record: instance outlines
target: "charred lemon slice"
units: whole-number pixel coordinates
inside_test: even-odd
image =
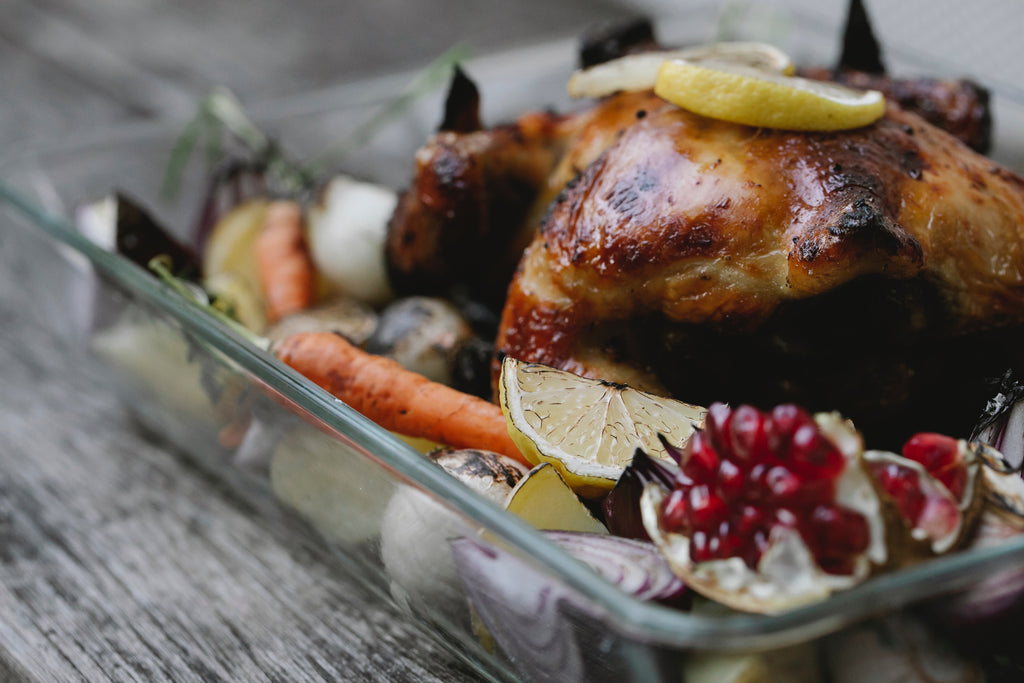
[[[780,74],[792,74],[794,65],[788,55],[769,44],[753,42],[720,42],[677,50],[657,51],[627,55],[577,71],[570,77],[567,88],[571,97],[600,97],[621,91],[645,90],[653,87],[660,67],[666,60],[685,60],[692,63],[715,62],[729,63]]]
[[[872,90],[858,90],[831,83],[778,74],[724,62],[697,63],[681,60],[669,60],[660,65],[654,88],[656,94],[666,100],[692,112],[715,119],[753,126],[787,130],[832,131],[851,129],[869,125],[885,115],[885,101],[882,93]]]
[[[510,436],[526,457],[534,464],[550,462],[575,492],[583,497],[598,497],[612,488],[639,447],[652,457],[670,459],[658,437],[659,432],[674,446],[682,446],[703,420],[706,409],[601,380],[588,379],[544,365],[526,363],[507,357],[503,364],[499,390],[501,407],[507,423]]]

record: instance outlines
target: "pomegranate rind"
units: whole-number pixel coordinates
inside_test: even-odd
[[[985,511],[1005,517],[1010,523],[1024,526],[1024,480],[1019,472],[1003,473],[987,467],[982,467],[985,495]]]
[[[834,592],[850,588],[862,582],[878,567],[887,563],[888,551],[885,540],[886,526],[882,516],[883,507],[870,478],[861,465],[862,439],[851,423],[836,413],[825,413],[814,416],[819,429],[843,454],[846,464],[837,481],[835,503],[862,514],[868,521],[870,540],[868,548],[856,558],[851,574],[829,574],[821,569],[798,530],[780,525],[771,528],[768,546],[754,570],[739,557],[694,562],[690,555],[690,540],[686,535],[667,530],[662,518],[663,502],[667,494],[659,484],[649,484],[644,490],[640,503],[644,527],[675,573],[692,588],[706,597],[738,610],[766,614],[783,612],[824,599]]]
[[[896,522],[890,528],[890,536],[896,528],[896,536],[905,538],[905,542],[900,544],[893,542],[893,564],[904,564],[928,556],[945,554],[961,545],[973,529],[985,500],[984,489],[985,477],[980,474],[981,465],[970,444],[960,440],[958,457],[962,459],[966,470],[967,480],[962,498],[958,500],[942,482],[934,476],[920,463],[888,451],[871,450],[864,453],[863,458],[868,464],[889,463],[896,464],[914,471],[918,476],[922,493],[926,496],[947,501],[957,509],[959,516],[955,524],[947,532],[937,533],[937,529],[926,526],[916,526],[899,512],[898,505],[878,482],[872,479],[881,499],[885,502],[885,518]]]
[[[870,532],[870,541],[868,549],[858,560],[854,575],[862,580],[877,567],[887,565],[889,558],[887,527],[883,504],[868,473],[861,463],[864,451],[862,438],[851,422],[836,412],[815,414],[815,421],[823,434],[839,448],[848,463],[837,482],[836,503],[841,506],[858,512],[867,520]]]

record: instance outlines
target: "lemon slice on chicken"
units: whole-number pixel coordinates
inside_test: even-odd
[[[547,366],[522,362],[507,356],[503,363],[499,391],[499,400],[512,439],[531,463],[551,462],[574,492],[585,497],[598,497],[612,488],[638,447],[654,457],[665,459],[669,457],[658,437],[659,432],[674,446],[682,446],[703,420],[706,409],[601,380],[589,379]]]
[[[645,52],[627,55],[574,72],[568,81],[567,90],[571,97],[600,97],[620,91],[646,90],[653,87],[660,67],[666,60],[684,60],[694,63],[712,62],[717,63],[724,62],[780,74],[792,74],[794,67],[789,56],[772,45],[755,42],[719,42],[682,49]]]
[[[869,125],[884,116],[886,104],[882,93],[872,90],[858,90],[832,83],[784,75],[724,62],[695,63],[683,60],[668,60],[660,66],[654,88],[656,94],[666,100],[692,112],[712,118],[746,125],[787,130],[818,131],[845,130]]]

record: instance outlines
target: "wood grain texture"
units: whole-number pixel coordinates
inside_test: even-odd
[[[350,581],[295,523],[269,518],[216,477],[192,467],[181,455],[144,435],[110,394],[99,372],[74,355],[32,315],[34,295],[23,286],[28,264],[0,240],[0,413],[0,681],[321,681],[469,681],[479,677],[417,624]],[[331,83],[419,63],[467,36],[490,49],[577,30],[584,18],[608,17],[622,10],[578,0],[562,3],[444,0],[439,3],[334,3],[327,0],[160,3],[153,1],[0,0],[0,150],[55,142],[74,134],[151,117],[182,116],[212,84],[228,84],[244,101],[285,96]],[[381,30],[396,23],[402,39],[381,40]]]

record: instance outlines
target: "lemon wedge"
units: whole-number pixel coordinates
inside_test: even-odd
[[[573,97],[600,97],[621,91],[633,91],[653,88],[660,67],[666,60],[684,60],[697,64],[705,62],[729,63],[781,74],[792,74],[794,66],[787,54],[769,44],[754,42],[719,42],[684,49],[646,52],[628,55],[576,71],[570,78],[567,87],[569,95]]]
[[[503,363],[499,389],[499,400],[512,439],[531,463],[550,462],[575,493],[584,497],[598,497],[612,488],[638,447],[651,456],[669,460],[669,456],[658,438],[660,432],[673,446],[682,446],[703,420],[706,409],[601,380],[588,379],[547,366],[522,362],[507,356]]]
[[[845,130],[870,125],[885,114],[885,98],[879,91],[851,89],[837,84],[783,75],[723,62],[696,63],[680,60],[668,60],[659,69],[654,88],[656,94],[666,100],[692,112],[715,119],[753,126],[788,130],[821,131]]]

